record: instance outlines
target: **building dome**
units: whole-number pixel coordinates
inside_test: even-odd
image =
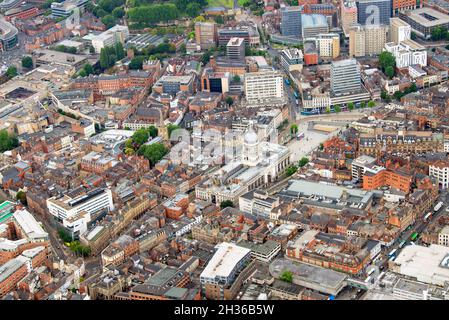
[[[252,127],[252,125],[251,124],[244,134],[244,143],[246,144],[253,145],[258,143],[259,141],[258,135],[256,133]]]

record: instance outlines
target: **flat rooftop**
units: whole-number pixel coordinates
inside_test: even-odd
[[[426,27],[432,27],[437,26],[443,24],[449,23],[449,16],[433,9],[428,7],[423,7],[425,8],[421,8],[414,10],[409,11],[405,14],[407,14],[409,18]]]

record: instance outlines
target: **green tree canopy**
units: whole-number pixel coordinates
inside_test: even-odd
[[[229,106],[233,104],[234,101],[232,97],[228,96],[226,99],[226,102]]]
[[[337,113],[341,112],[341,106],[339,105],[335,105],[334,108],[335,112]]]
[[[227,207],[234,207],[234,203],[230,200],[226,200],[220,203],[220,208],[223,209]]]
[[[13,135],[11,135],[4,129],[2,130],[0,130],[0,152],[4,153],[3,152],[14,149],[14,148],[18,147],[19,143],[17,138]]]
[[[395,59],[392,53],[385,51],[379,55],[379,63],[381,67],[384,72],[386,71],[386,68],[390,66],[394,68],[396,64],[395,61]]]
[[[289,166],[286,170],[286,175],[289,176],[290,176],[297,172],[298,168],[297,166],[293,165]]]
[[[385,72],[386,76],[390,79],[393,78],[394,74],[394,68],[392,66],[388,66],[387,68],[386,66]]]
[[[7,77],[11,79],[12,78],[13,78],[18,75],[17,68],[14,66],[9,66],[6,72]]]
[[[169,137],[170,137],[173,131],[177,129],[181,129],[180,128],[178,125],[170,124],[167,126],[168,136]]]
[[[136,56],[130,60],[129,69],[135,70],[142,69],[143,63],[146,57],[144,56]]]
[[[375,106],[375,102],[371,100],[368,102],[368,107],[371,108],[373,108]]]
[[[31,57],[30,56],[26,56],[22,58],[22,67],[27,69],[31,69],[33,66],[33,61]]]
[[[300,159],[298,164],[300,168],[301,167],[304,167],[309,161],[310,160],[306,157],[304,157]]]
[[[290,127],[290,131],[292,135],[294,135],[298,132],[298,128],[297,124],[292,124]]]
[[[168,150],[163,144],[159,143],[152,143],[154,144],[146,145],[142,145],[138,150],[138,154],[143,156],[151,162],[149,163],[153,166],[167,154]]]
[[[290,271],[285,271],[281,274],[280,279],[281,280],[285,282],[292,283],[293,281],[293,273]]]
[[[353,110],[354,108],[355,107],[353,102],[349,102],[347,105],[347,106],[349,110]]]

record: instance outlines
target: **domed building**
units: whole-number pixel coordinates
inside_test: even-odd
[[[259,161],[259,152],[260,154],[259,145],[259,138],[257,134],[254,129],[253,123],[251,122],[248,127],[243,136],[242,155],[242,164],[250,166],[256,166]]]

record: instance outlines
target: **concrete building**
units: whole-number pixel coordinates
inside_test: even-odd
[[[309,38],[314,37],[319,34],[324,34],[329,32],[329,26],[327,20],[325,16],[320,14],[301,14],[302,38]]]
[[[347,37],[349,34],[349,30],[352,25],[357,23],[357,7],[355,2],[353,1],[341,1],[340,7],[341,19],[342,28],[344,32],[344,33]]]
[[[277,71],[262,71],[260,72],[247,73],[245,77],[245,94],[248,105],[267,106],[274,102],[285,102],[285,97],[283,83],[283,76],[281,72]]]
[[[351,166],[351,168],[352,178],[358,181],[362,181],[363,180],[363,176],[365,172],[368,167],[374,165],[377,159],[366,155],[362,155],[352,161]]]
[[[405,246],[394,261],[392,263],[391,267],[392,271],[411,278],[423,283],[444,287],[449,280],[449,247],[433,244],[432,244],[428,247],[419,245]]]
[[[302,27],[301,14],[302,6],[292,6],[290,7],[285,7],[281,8],[281,21],[280,25],[281,33],[284,36],[292,37],[301,38],[302,34]]]
[[[316,42],[319,53],[320,58],[329,58],[333,59],[337,58],[340,54],[340,37],[338,34],[334,33],[327,33],[325,34],[318,34],[315,39],[316,39]]]
[[[331,63],[331,89],[333,94],[337,95],[342,94],[346,94],[359,91],[361,88],[361,80],[360,69],[358,63],[355,59],[349,59],[345,60],[337,61]]]
[[[202,51],[203,50],[207,50],[216,46],[217,44],[217,26],[215,22],[196,22],[195,25],[195,35],[196,43],[201,46]]]
[[[18,42],[18,30],[15,26],[1,18],[0,21],[0,49],[1,51],[5,51],[13,49],[17,46]]]
[[[52,16],[55,18],[62,18],[70,16],[73,13],[74,9],[78,8],[81,12],[84,12],[85,5],[90,1],[87,0],[66,0],[60,3],[54,1],[51,5]]]
[[[247,193],[239,197],[239,208],[242,212],[256,215],[265,218],[269,218],[272,210],[279,206],[280,202],[278,197],[269,196],[265,191],[261,190],[255,190]]]
[[[117,25],[92,38],[92,45],[95,49],[95,53],[100,53],[102,48],[115,46],[117,43],[121,43],[124,47],[125,42],[130,36],[128,27],[126,26]]]
[[[387,41],[388,26],[382,25],[368,25],[364,26],[356,24],[351,27],[349,31],[349,53],[350,57],[361,57],[366,56],[377,55],[381,53]]]
[[[411,27],[409,24],[402,20],[396,17],[390,19],[390,25],[389,42],[394,42],[392,43],[398,44],[406,40],[410,40],[411,36]]]
[[[392,11],[393,15],[399,14],[398,13],[398,12],[402,12],[404,11],[416,9],[419,2],[416,0],[392,0]]]
[[[226,46],[226,54],[229,59],[238,60],[243,60],[245,57],[245,46],[244,39],[242,38],[231,38]]]
[[[407,68],[411,65],[419,65],[420,67],[427,66],[427,51],[425,47],[412,40],[404,40],[398,44],[390,43],[385,43],[385,50],[393,54],[395,58],[397,68]]]
[[[449,28],[449,15],[445,14],[434,9],[429,7],[425,7],[414,10],[410,10],[403,12],[399,12],[398,15],[399,18],[409,24],[414,32],[420,37],[428,39],[431,37],[432,32],[435,28],[440,27],[447,29]]]
[[[429,165],[429,176],[434,177],[436,178],[441,189],[447,189],[449,186],[449,161],[445,161],[441,160]]]
[[[449,247],[449,225],[448,227],[447,225],[443,227],[438,234],[438,245]]]
[[[389,19],[391,16],[391,0],[358,0],[356,1],[358,16],[358,23],[362,25],[389,25]]]
[[[301,71],[303,67],[303,54],[301,50],[299,49],[294,48],[290,49],[286,49],[282,50],[280,56],[281,64],[287,73],[296,70],[300,72],[302,72]]]

